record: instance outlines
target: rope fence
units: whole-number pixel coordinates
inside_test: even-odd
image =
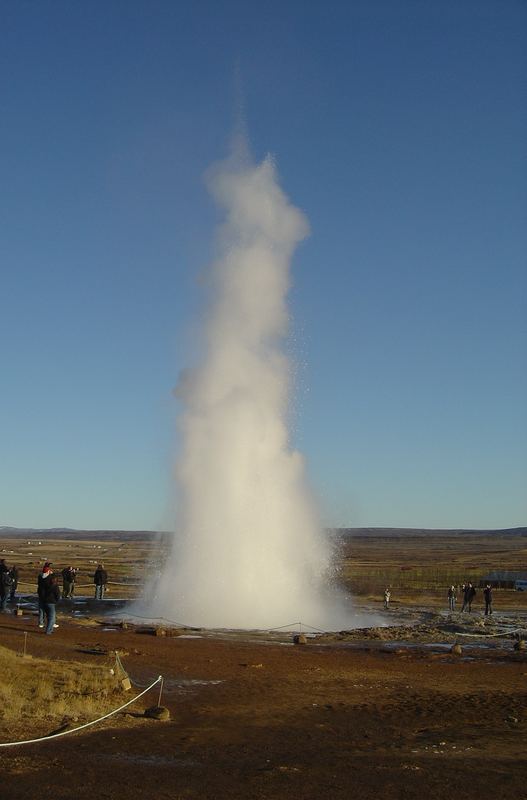
[[[160,674],[157,679],[139,694],[118,708],[94,720],[72,729],[63,731],[57,733],[42,737],[14,742],[0,743],[0,748],[19,746],[46,741],[74,733],[87,728],[107,719],[123,710],[135,702],[155,686],[159,683],[163,686],[163,678]],[[159,696],[161,697],[161,691]]]
[[[106,585],[128,586],[131,587],[143,587],[145,583],[116,582],[118,581],[107,581]],[[86,588],[88,587],[92,588],[96,585],[92,582],[87,584],[80,584],[75,582],[74,585],[75,588]],[[34,587],[36,582],[32,581],[19,581],[17,586],[30,586]]]

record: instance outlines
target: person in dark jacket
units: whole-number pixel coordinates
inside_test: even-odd
[[[14,602],[19,579],[19,571],[16,565],[13,565],[10,570],[11,582],[9,602]]]
[[[62,570],[63,588],[63,598],[71,598],[73,597],[75,578],[76,571],[72,566],[68,566]]]
[[[5,559],[0,559],[0,611],[4,611],[6,608],[7,601],[10,590],[10,580],[9,569],[5,563]]]
[[[492,615],[493,611],[492,610],[492,589],[491,584],[487,583],[483,593],[485,601],[485,615]]]
[[[52,574],[51,563],[46,561],[40,574],[39,572],[37,583],[38,609],[39,617],[39,627],[44,628],[44,617],[45,613],[44,602],[44,595],[47,581],[51,578]]]
[[[95,599],[102,600],[106,589],[107,579],[107,573],[105,569],[103,564],[99,564],[94,574],[95,594]]]
[[[45,633],[49,635],[59,626],[56,622],[56,604],[60,600],[61,595],[57,576],[52,574],[45,582],[42,589],[42,599],[44,612],[47,623]]]
[[[473,601],[476,594],[476,590],[470,581],[466,586],[464,594],[463,610],[469,609],[468,610],[471,614],[471,606]]]

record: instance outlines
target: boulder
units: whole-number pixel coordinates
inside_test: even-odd
[[[297,645],[306,645],[307,643],[307,639],[305,635],[301,633],[299,634],[294,635],[293,640],[294,644]]]
[[[460,644],[459,643],[455,643],[451,648],[450,652],[455,655],[459,655],[458,656],[462,655],[462,648]]]
[[[144,712],[144,716],[148,718],[159,720],[166,721],[170,719],[170,712],[168,708],[161,706],[155,706],[147,708]]]

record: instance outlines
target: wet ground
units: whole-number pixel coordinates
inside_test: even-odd
[[[318,798],[425,798],[527,797],[527,652],[514,649],[515,635],[527,635],[525,614],[501,614],[486,622],[479,614],[450,616],[421,609],[392,609],[384,627],[308,637],[305,645],[293,645],[293,631],[252,632],[183,630],[154,635],[165,624],[142,620],[122,629],[115,605],[89,603],[76,605],[59,619],[60,627],[48,638],[38,630],[33,614],[0,616],[0,644],[20,651],[27,631],[27,652],[36,656],[95,663],[118,649],[137,693],[161,674],[164,678],[162,702],[171,712],[170,722],[145,719],[139,713],[121,714],[82,733],[23,747],[0,749],[1,793],[10,798],[106,798],[147,797],[179,799]],[[27,719],[16,733],[20,739],[34,733]],[[145,704],[158,704],[157,686]],[[449,652],[455,642],[462,644],[461,656]]]

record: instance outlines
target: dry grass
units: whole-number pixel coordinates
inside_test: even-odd
[[[81,723],[96,718],[98,714],[106,713],[121,703],[124,693],[117,676],[111,674],[111,664],[86,665],[78,663],[21,656],[0,645],[0,719],[5,738],[6,729],[19,729],[22,722],[28,735],[32,735],[46,723],[48,729],[50,725],[73,721]]]

